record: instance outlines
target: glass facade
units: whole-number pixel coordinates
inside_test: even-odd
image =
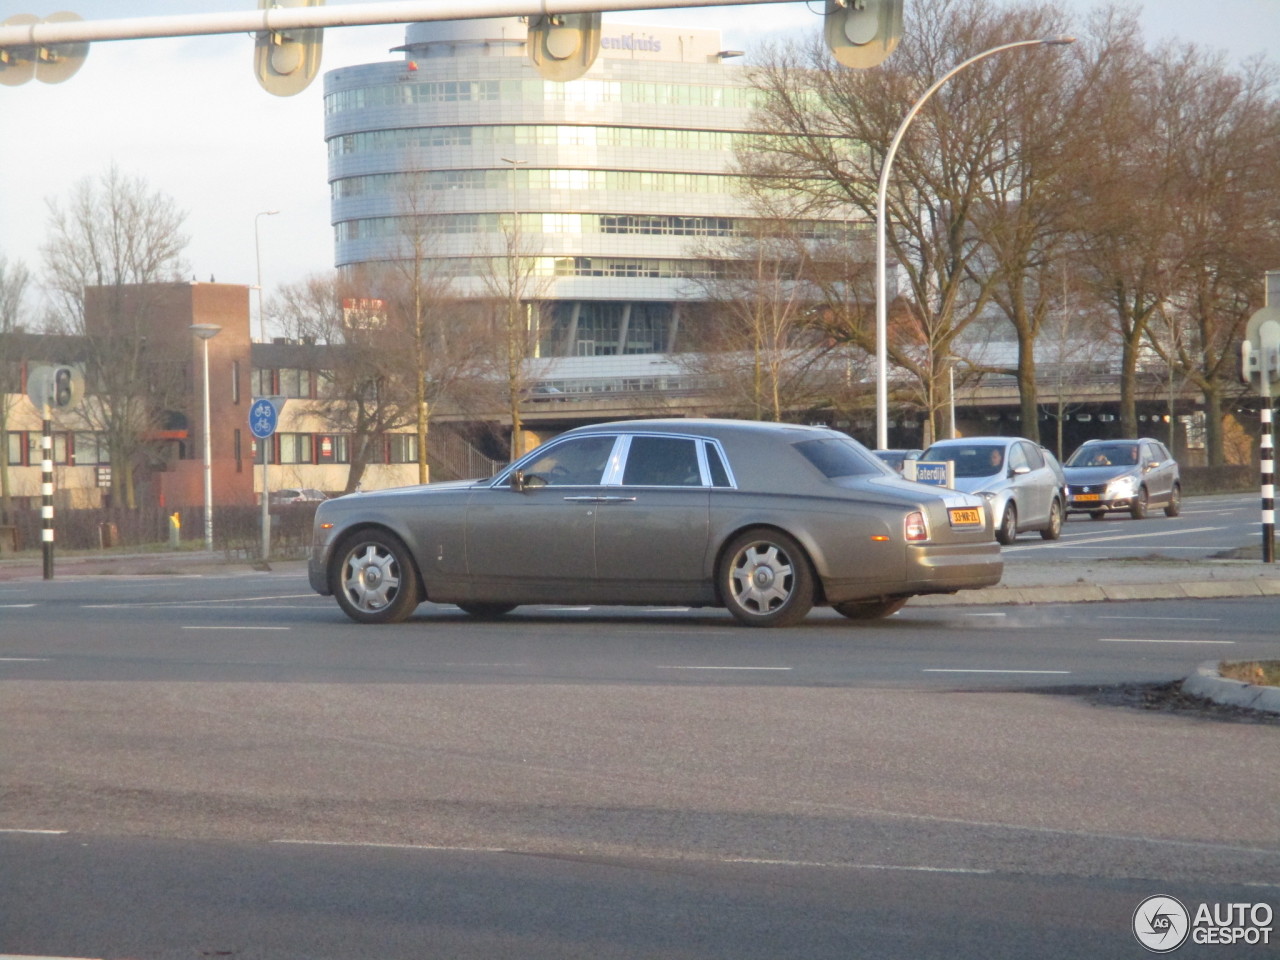
[[[408,237],[430,235],[433,277],[448,278],[453,296],[490,297],[512,223],[518,223],[522,255],[536,281],[528,296],[539,316],[539,357],[595,357],[677,352],[685,348],[681,306],[706,297],[696,280],[718,274],[709,242],[748,235],[756,211],[735,168],[735,149],[745,141],[769,136],[752,125],[756,95],[742,67],[725,59],[719,31],[604,26],[600,55],[584,77],[563,84],[541,78],[525,56],[525,26],[517,17],[409,24],[403,60],[341,68],[325,74],[325,127],[337,267],[391,262],[406,254]],[[815,238],[835,237],[850,228],[843,220],[805,220],[802,232]]]

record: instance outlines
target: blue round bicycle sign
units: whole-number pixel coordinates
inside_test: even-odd
[[[273,435],[278,425],[278,414],[276,408],[270,399],[263,397],[255,400],[250,408],[249,417],[249,422],[252,434],[259,439],[266,439]]]

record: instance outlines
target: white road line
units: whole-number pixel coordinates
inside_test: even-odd
[[[50,658],[17,657],[0,657],[0,662],[49,662]]]
[[[83,604],[80,609],[102,609],[123,608],[134,609],[142,607],[200,607],[219,604],[233,603],[242,604],[279,600],[320,597],[316,594],[290,595],[215,599],[200,601],[185,600],[179,601],[159,601],[140,603]]]
[[[656,665],[654,669],[667,670],[711,671],[778,671],[782,672],[793,671],[794,667],[768,666],[770,667],[736,666],[696,665]]]
[[[700,857],[695,859],[702,862],[771,866],[878,871],[922,872],[927,873],[989,875],[995,871],[989,869],[920,865],[902,865],[875,863],[850,863],[743,857]],[[383,849],[417,850],[434,852],[503,854],[524,853],[536,855],[539,851],[528,850],[524,851],[498,847],[452,846],[371,842],[277,839],[270,842],[275,844]],[[669,860],[674,858],[666,856],[644,857],[653,860]]]
[[[290,631],[293,627],[283,626],[213,626],[185,625],[180,629],[187,630],[220,631]]]
[[[923,668],[922,672],[936,673],[999,674],[1069,675],[1072,671],[1064,670],[1025,670],[1003,669],[970,669],[948,668]]]
[[[1180,617],[1176,618],[1172,617],[1126,616],[1114,615],[1116,616],[1101,616],[1097,619],[1112,620],[1138,620],[1146,622],[1158,622],[1162,621],[1183,622],[1220,622],[1221,618],[1198,618]]]
[[[36,603],[23,603],[21,604],[0,604],[0,609],[7,609],[30,608],[35,607]]]
[[[55,835],[65,835],[70,831],[64,830],[41,829],[6,828],[0,828],[0,833],[7,834]]]
[[[42,956],[24,955],[4,954],[0,954],[0,960],[89,960],[89,958],[51,957]]]
[[[1220,530],[1222,528],[1210,526],[1186,529],[1169,530],[1139,534],[1122,534],[1118,535],[1093,537],[1089,539],[1075,540],[1064,539],[1052,542],[1044,542],[1033,545],[1004,547],[1001,551],[1006,552],[1019,550],[1072,547],[1122,540],[1133,540],[1172,536],[1182,536],[1187,534]]]
[[[1097,642],[1106,643],[1135,643],[1158,644],[1201,644],[1224,645],[1234,645],[1236,641],[1224,640],[1206,640],[1202,639],[1190,640],[1168,639],[1100,638]]]
[[[504,848],[489,847],[447,846],[399,843],[390,843],[346,841],[300,840],[296,839],[276,839],[269,842],[276,844],[339,847],[350,847],[436,851],[468,853],[504,853],[511,852]]]

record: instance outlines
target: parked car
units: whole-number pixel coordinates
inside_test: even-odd
[[[921,462],[955,461],[953,484],[957,489],[983,496],[995,520],[997,540],[1002,544],[1012,544],[1020,532],[1038,531],[1044,540],[1057,540],[1060,536],[1065,513],[1064,470],[1049,452],[1030,440],[1013,437],[976,437],[940,441],[930,446],[920,457]]]
[[[305,503],[316,503],[328,499],[326,494],[319,490],[311,488],[287,488],[271,492],[269,499],[269,506],[288,506]]]
[[[1163,443],[1150,438],[1085,441],[1064,464],[1068,487],[1068,512],[1087,513],[1095,519],[1102,519],[1108,512],[1127,511],[1135,519],[1145,518],[1151,505],[1162,505],[1167,517],[1179,516],[1181,506],[1180,467]]]
[[[902,479],[849,436],[825,428],[741,421],[675,419],[609,423],[576,428],[539,447],[492,478],[346,495],[319,505],[308,575],[313,590],[335,597],[343,612],[359,623],[404,621],[422,600],[455,604],[476,617],[499,616],[524,603],[723,606],[743,625],[776,626],[797,624],[815,604],[826,604],[854,620],[888,616],[915,595],[982,587],[998,583],[1003,569],[990,514],[981,498],[946,488],[932,489]]]
[[[906,461],[918,459],[923,450],[916,448],[892,449],[874,450],[875,455],[901,475]]]

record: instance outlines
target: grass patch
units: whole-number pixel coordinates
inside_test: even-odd
[[[1219,672],[1221,676],[1255,685],[1280,686],[1280,661],[1244,661],[1240,662],[1224,662],[1219,665]]]

